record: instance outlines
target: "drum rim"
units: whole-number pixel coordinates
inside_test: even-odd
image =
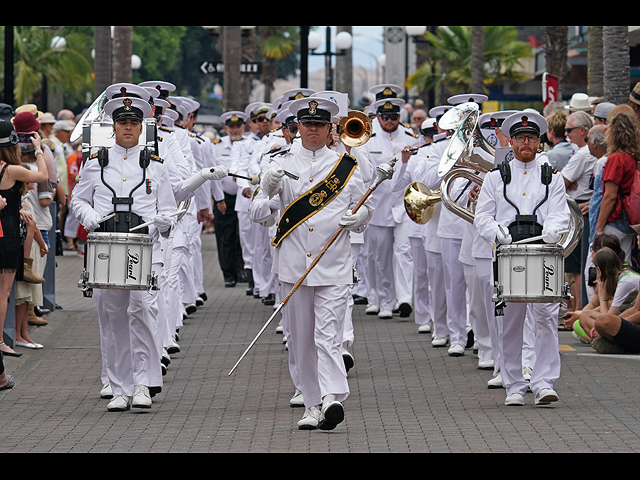
[[[149,243],[153,243],[153,238],[151,234],[135,233],[109,232],[90,232],[87,237],[87,243],[131,243],[138,241],[142,244]],[[115,242],[111,242],[112,239]]]

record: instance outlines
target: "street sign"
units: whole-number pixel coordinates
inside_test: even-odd
[[[206,61],[200,67],[201,71],[205,74],[220,74],[224,73],[224,63],[220,62],[210,62]],[[262,65],[260,62],[250,62],[246,63],[242,63],[240,66],[240,72],[244,74],[260,74]]]

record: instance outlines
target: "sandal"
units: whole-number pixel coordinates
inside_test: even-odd
[[[16,352],[10,352],[3,350],[0,348],[0,350],[4,356],[17,357],[21,357],[22,355],[22,353]],[[6,346],[5,342],[1,341],[0,343],[0,347],[3,346],[4,345]]]
[[[7,374],[8,382],[5,386],[0,386],[0,391],[13,389],[15,385],[15,382],[13,376]]]

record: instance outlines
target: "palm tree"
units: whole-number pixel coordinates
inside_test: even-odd
[[[472,36],[472,26],[447,26],[438,28],[437,34],[428,32],[424,35],[432,47],[424,54],[429,60],[418,68],[407,80],[407,88],[416,87],[422,90],[442,88],[442,96],[460,93],[469,92],[472,87],[472,62],[475,36]],[[518,32],[514,26],[483,26],[484,33],[483,77],[483,86],[473,87],[481,90],[474,93],[485,93],[489,87],[504,81],[518,81],[526,78],[520,69],[522,59],[531,55],[531,45],[517,39]]]
[[[91,66],[86,56],[80,53],[82,45],[86,45],[87,39],[85,35],[74,33],[65,36],[66,46],[62,51],[52,48],[52,41],[56,33],[37,26],[16,26],[14,47],[15,53],[14,69],[15,73],[15,83],[14,92],[17,105],[33,102],[35,97],[41,93],[45,78],[50,88],[64,90],[72,94],[80,94],[86,91],[88,85],[91,81]]]
[[[595,97],[604,97],[604,75],[603,42],[603,26],[588,26],[588,95]]]
[[[471,34],[472,42],[471,87],[471,92],[481,91],[483,90],[484,74],[484,26],[472,26]]]
[[[568,26],[544,26],[546,65],[547,72],[557,77],[559,85],[558,100],[562,100],[562,96],[563,86],[567,78],[570,68],[568,61]]]
[[[259,51],[263,59],[263,64],[261,81],[265,86],[265,95],[264,102],[271,103],[271,93],[273,89],[275,81],[279,78],[277,70],[277,66],[278,62],[286,58],[293,52],[297,36],[297,31],[298,27],[286,26],[260,26],[258,30],[259,40]]]
[[[604,76],[604,93],[607,101],[617,104],[623,104],[629,102],[630,80],[629,34],[628,26],[603,26]]]

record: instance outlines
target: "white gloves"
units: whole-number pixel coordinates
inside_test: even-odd
[[[88,232],[92,232],[96,230],[100,227],[99,221],[103,218],[94,210],[92,210],[87,213],[87,217],[85,221],[85,225],[83,225]]]
[[[171,229],[173,226],[174,221],[172,217],[162,215],[158,215],[154,218],[153,222],[156,227],[160,233],[164,233]]]
[[[501,245],[510,245],[512,242],[512,236],[509,234],[505,232],[500,228],[498,231],[496,238],[497,242]]]
[[[264,191],[266,195],[270,198],[274,195],[280,183],[285,175],[284,171],[281,167],[277,166],[269,169],[263,176],[261,184]]]
[[[340,221],[340,225],[344,226],[345,229],[351,231],[358,230],[366,224],[368,217],[368,212],[366,208],[360,208],[354,215],[351,210],[347,211],[342,217]]]
[[[543,228],[542,234],[542,238],[545,243],[550,244],[556,244],[558,243],[560,239],[560,235],[558,232],[552,231],[548,231],[544,229]]]
[[[203,176],[207,180],[221,180],[229,175],[229,171],[228,167],[223,166],[217,166],[213,168],[206,168],[201,171]]]

